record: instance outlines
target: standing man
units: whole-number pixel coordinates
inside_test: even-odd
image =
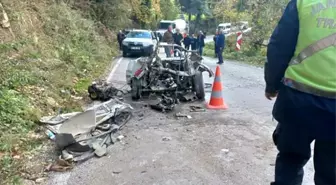
[[[216,43],[217,38],[218,34],[218,30],[216,30],[216,32],[213,38],[214,44],[214,48],[215,56],[217,59],[218,55],[218,51]]]
[[[273,33],[268,44],[267,61],[265,64],[265,76],[266,86],[265,95],[267,99],[277,98],[274,105],[273,112],[273,116],[278,122],[277,127],[273,134],[273,140],[279,152],[276,159],[275,172],[275,180],[271,185],[301,185],[304,173],[303,168],[311,156],[311,143],[315,140],[314,155],[315,176],[314,180],[316,185],[336,185],[335,172],[336,112],[336,24],[336,18],[335,1],[325,0],[291,0],[287,6],[283,15]]]
[[[176,31],[173,35],[174,43],[180,46],[181,46],[181,43],[183,39],[183,35],[181,34],[179,29],[177,28],[176,27]],[[174,49],[174,54],[175,58],[177,56],[176,53],[177,53]]]
[[[123,41],[125,37],[124,33],[120,30],[119,31],[117,35],[117,40],[119,45],[119,49],[122,50],[122,41]]]
[[[172,26],[169,26],[167,31],[165,32],[163,36],[162,41],[167,43],[168,44],[173,44],[174,42],[174,40],[172,30]],[[164,47],[167,59],[169,57],[171,57],[171,53],[172,47],[170,46],[166,46]]]
[[[191,38],[190,39],[191,50],[195,51],[196,49],[197,51],[197,39],[195,35],[196,34],[192,34]]]
[[[184,39],[183,42],[184,45],[186,50],[189,50],[190,49],[191,41],[191,37],[187,34]]]
[[[220,30],[216,38],[216,42],[215,42],[217,53],[218,59],[218,63],[216,64],[223,64],[224,62],[223,57],[223,53],[225,45],[225,35],[222,28],[221,30],[220,28]]]
[[[197,41],[198,45],[198,47],[200,56],[202,56],[203,52],[203,48],[205,45],[205,40],[204,42],[205,37],[202,31],[199,31],[199,33],[197,39],[198,43]]]

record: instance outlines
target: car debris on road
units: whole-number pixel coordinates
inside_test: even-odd
[[[176,113],[175,116],[178,118],[184,117],[189,119],[193,118],[189,115],[180,113]]]
[[[113,86],[114,85],[106,82],[107,81],[100,80],[96,82],[92,82],[92,84],[88,87],[88,91],[90,99],[94,101],[94,100],[105,101],[109,100],[112,98],[117,98],[115,97],[122,98],[122,95],[126,94],[127,93]]]
[[[110,100],[99,104],[89,108],[83,112],[70,113],[53,116],[42,117],[40,122],[46,124],[47,129],[55,135],[55,142],[58,150],[62,151],[62,154],[57,162],[58,164],[62,159],[69,163],[87,160],[95,155],[99,157],[106,155],[108,146],[115,143],[117,141],[116,134],[131,118],[132,114],[131,110],[133,109],[130,105],[120,101],[117,99],[110,99]],[[70,169],[68,164],[65,169]]]
[[[156,47],[154,54],[149,57],[141,57],[135,60],[131,60],[128,65],[126,73],[127,84],[131,87],[132,100],[139,100],[144,96],[148,96],[152,94],[157,95],[157,102],[150,105],[153,109],[165,112],[173,110],[176,104],[177,104],[181,101],[186,102],[198,100],[204,100],[205,96],[203,77],[202,72],[208,72],[210,78],[214,75],[213,71],[207,66],[202,63],[202,57],[195,52],[186,50],[180,46],[175,44],[171,45],[172,47],[179,48],[175,50],[179,53],[180,57],[162,58],[158,56],[158,48],[170,45],[166,43],[162,43]]]
[[[190,112],[204,112],[207,111],[203,108],[199,106],[190,106],[190,110],[191,108]]]

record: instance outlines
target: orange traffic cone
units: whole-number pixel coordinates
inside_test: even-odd
[[[215,77],[212,90],[210,101],[207,105],[207,108],[210,109],[227,109],[228,107],[224,101],[224,99],[222,96],[222,89],[221,76],[220,67],[218,66],[217,65],[216,70]]]

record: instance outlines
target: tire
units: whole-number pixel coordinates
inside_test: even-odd
[[[128,55],[127,52],[123,51],[123,52],[122,56],[125,57],[129,56]]]
[[[93,101],[100,99],[99,98],[99,96],[96,88],[94,88],[96,87],[92,85],[88,87],[89,98]]]
[[[132,99],[135,100],[139,100],[141,97],[141,80],[139,80],[135,78],[134,77],[131,81],[131,91]]]
[[[199,71],[198,70],[194,76],[193,82],[194,88],[194,92],[195,90],[196,96],[197,98],[202,101],[205,99],[205,94],[204,85],[203,76],[201,72]]]

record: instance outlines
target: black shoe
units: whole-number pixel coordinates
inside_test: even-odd
[[[221,65],[222,64],[224,63],[222,62],[217,62],[217,64]]]

